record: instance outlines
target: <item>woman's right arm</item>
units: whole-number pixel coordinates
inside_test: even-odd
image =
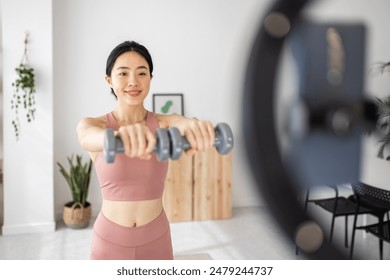
[[[114,131],[114,135],[121,138],[124,148],[124,153],[131,158],[135,157],[139,157],[143,159],[149,159],[156,143],[156,138],[147,126],[138,124],[134,124],[136,125],[121,126],[118,131]],[[98,152],[103,151],[105,133],[107,125],[106,117],[104,116],[97,118],[85,118],[80,121],[77,127],[78,140],[82,148],[88,152],[93,160],[94,160]]]
[[[85,118],[80,121],[77,126],[77,130],[78,140],[82,148],[91,153],[99,152],[103,151],[104,135],[106,127],[106,120],[104,116],[97,118]]]

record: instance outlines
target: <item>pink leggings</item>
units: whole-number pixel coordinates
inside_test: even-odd
[[[128,227],[117,224],[109,220],[100,212],[94,224],[90,259],[113,260],[172,260],[173,256],[171,239],[169,222],[164,211],[162,213],[154,220],[148,224],[137,227]]]

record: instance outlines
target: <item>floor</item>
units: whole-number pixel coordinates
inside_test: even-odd
[[[271,216],[266,207],[250,207],[233,209],[233,217],[227,220],[175,223],[171,225],[175,259],[206,259],[229,260],[254,260],[258,259],[279,260],[289,260],[304,259],[303,254],[295,255],[295,247],[291,242],[286,240]],[[63,259],[73,260],[82,259],[88,259],[92,224],[86,229],[78,230],[67,228],[59,221],[56,232],[7,236],[0,236],[0,259],[9,259],[13,260],[30,259],[56,260]],[[378,242],[374,237],[358,234],[355,253],[364,259],[378,259]],[[336,244],[343,235],[343,222],[339,220],[335,234]],[[385,259],[390,259],[390,246],[384,243]],[[318,211],[314,207],[311,211]]]

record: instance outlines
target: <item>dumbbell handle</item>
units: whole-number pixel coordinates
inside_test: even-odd
[[[124,153],[124,148],[122,140],[118,137],[115,137],[115,143],[116,141],[115,145],[116,149],[115,147],[116,151],[114,152],[119,153]]]
[[[124,153],[124,149],[123,142],[120,138],[116,137],[115,138],[116,143],[115,145],[116,149],[116,153]],[[153,149],[153,152],[156,152],[157,151],[157,147],[156,145]]]

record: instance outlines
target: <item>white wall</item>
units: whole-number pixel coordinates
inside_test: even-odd
[[[2,5],[3,49],[3,62],[4,122],[4,214],[3,234],[10,234],[37,231],[49,231],[54,230],[55,226],[53,206],[54,202],[53,175],[53,119],[52,102],[53,88],[52,84],[53,78],[52,66],[53,62],[52,51],[52,9],[51,0],[39,0],[35,1],[23,0],[3,0]],[[9,105],[13,94],[12,83],[16,79],[15,69],[21,61],[24,50],[25,31],[30,32],[30,40],[28,52],[30,64],[35,68],[36,82],[36,119],[29,125],[24,119],[24,111],[20,110],[21,131],[20,140],[16,141],[11,121],[14,115]]]

